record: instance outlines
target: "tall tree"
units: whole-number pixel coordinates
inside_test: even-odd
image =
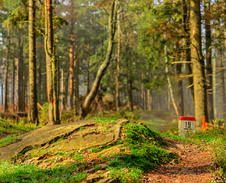
[[[117,8],[118,0],[113,0],[111,4],[111,12],[109,17],[108,26],[108,46],[106,55],[105,59],[99,68],[97,72],[97,74],[92,86],[91,90],[86,98],[82,107],[82,111],[81,112],[80,117],[84,118],[88,113],[89,112],[89,108],[91,104],[97,93],[101,80],[104,75],[107,68],[110,63],[113,51],[113,46],[116,29],[117,19]]]
[[[116,83],[116,106],[118,113],[119,111],[119,105],[120,103],[119,98],[120,100],[119,95],[119,85],[120,69],[120,33],[121,35],[120,30],[120,12],[119,10],[117,15],[118,25],[118,49],[117,64]]]
[[[48,103],[49,123],[50,124],[58,124],[60,123],[59,119],[57,119],[59,115],[57,113],[60,111],[55,107],[57,107],[56,102],[57,98],[56,71],[57,73],[56,64],[55,51],[54,44],[53,21],[53,7],[52,0],[45,0],[45,35],[44,37],[45,41],[46,61],[47,82],[47,87]]]
[[[205,0],[204,4],[205,16],[205,29],[206,29],[205,33],[206,57],[206,72],[207,96],[207,102],[208,118],[209,120],[213,120],[214,119],[213,102],[213,93],[212,88],[213,90],[212,81],[212,50],[211,46],[212,42],[211,37],[211,24],[210,19],[211,21],[210,12],[210,0]]]
[[[195,108],[196,126],[197,130],[201,130],[202,128],[202,120],[203,116],[207,117],[206,108],[206,98],[205,85],[204,64],[201,45],[201,21],[200,4],[200,0],[191,0],[190,3],[190,22],[191,28],[190,26],[191,46],[191,60],[193,64],[193,70],[194,90]]]
[[[176,64],[176,74],[178,79],[177,80],[177,98],[178,108],[178,112],[179,116],[184,116],[184,105],[183,88],[183,80],[181,79],[182,71],[182,64]],[[178,51],[177,55],[178,61],[181,57],[181,52],[180,54],[181,47],[180,49],[180,44],[178,41],[176,44],[176,48]]]
[[[38,124],[38,117],[37,102],[37,98],[36,79],[36,44],[35,25],[35,6],[36,0],[29,0],[29,109],[28,113],[29,121],[35,123],[37,126]]]
[[[9,89],[9,47],[10,43],[9,32],[8,33],[7,41],[6,52],[5,67],[5,96],[4,94],[5,98],[4,112],[8,112],[9,104],[9,91],[8,93]]]
[[[189,14],[190,4],[190,0],[182,0],[183,9],[182,10],[183,17],[182,19],[183,29],[185,40],[185,60],[187,61],[191,61],[191,54],[190,41],[190,37],[189,28],[190,30],[189,23],[190,16]],[[193,82],[192,71],[192,64],[188,63],[186,66],[187,74],[189,75],[188,80],[190,90],[193,101],[194,101],[194,91]]]
[[[169,64],[168,58],[167,47],[165,44],[164,48],[165,64],[165,69],[167,77],[168,85],[168,89],[169,89],[172,102],[174,108],[177,116],[179,116],[179,114],[178,109],[176,104],[174,95],[171,81],[169,73],[168,63]]]
[[[74,92],[74,74],[75,76],[74,69],[74,0],[71,0],[70,3],[71,3],[70,12],[71,16],[70,25],[70,42],[69,55],[70,63],[69,67],[70,77],[70,106],[71,110],[73,110],[73,106],[74,98],[73,100]]]

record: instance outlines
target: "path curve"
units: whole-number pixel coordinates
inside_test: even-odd
[[[150,182],[154,183],[158,182],[165,183],[209,183],[213,178],[213,174],[209,171],[210,167],[214,165],[211,151],[212,150],[207,147],[203,148],[199,145],[189,144],[185,144],[181,142],[179,142],[171,141],[172,145],[169,149],[169,151],[177,153],[182,161],[180,161],[177,165],[174,161],[166,165],[162,165],[158,170],[154,170],[144,176],[142,180],[142,183]]]

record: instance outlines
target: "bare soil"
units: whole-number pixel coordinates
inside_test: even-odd
[[[162,165],[158,170],[154,170],[148,173],[143,177],[142,182],[143,183],[148,182],[157,183],[155,182],[168,183],[206,183],[210,182],[213,178],[213,174],[209,171],[210,167],[214,165],[212,158],[211,149],[202,145],[186,144],[181,142],[171,141],[171,146],[168,150],[178,154],[180,159],[179,163],[173,162],[172,162],[166,165]]]

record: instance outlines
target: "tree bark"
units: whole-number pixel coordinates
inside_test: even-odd
[[[212,82],[213,88],[213,104],[214,116],[216,119],[218,114],[217,111],[217,103],[216,88],[217,83],[216,80],[216,48],[214,45],[213,50],[213,55],[214,53],[213,58],[213,81],[212,79],[213,84]]]
[[[59,92],[58,87],[59,89],[58,85],[59,81],[59,65],[57,54],[57,50],[56,46],[53,46],[53,50],[54,50],[52,57],[53,57],[52,60],[52,70],[53,86],[53,102],[54,118],[54,124],[60,124],[59,106]]]
[[[170,94],[173,106],[177,116],[179,116],[178,108],[177,108],[174,95],[173,91],[170,77],[169,73],[168,62],[168,58],[167,47],[165,44],[164,48],[165,56],[165,69],[167,77],[169,92],[170,90]]]
[[[61,95],[61,113],[62,115],[62,111],[66,110],[65,109],[65,94],[64,79],[64,72],[62,68],[61,71],[61,85],[60,89],[61,93],[60,91]]]
[[[25,102],[24,99],[24,76],[23,78],[24,72],[23,73],[24,69],[24,65],[23,50],[23,44],[20,37],[18,39],[18,51],[17,68],[17,110],[21,112],[24,112],[25,110],[24,105],[25,107],[24,102]]]
[[[36,44],[35,25],[35,0],[29,0],[29,108],[28,115],[29,121],[38,125],[39,121],[38,120],[37,98],[36,79]]]
[[[183,8],[183,29],[185,37],[185,60],[187,61],[191,61],[191,55],[190,42],[189,23],[190,15],[189,17],[189,12],[190,4],[185,1],[187,0],[182,0]],[[188,77],[188,82],[191,94],[193,100],[194,102],[194,92],[193,81],[193,77]],[[192,64],[186,64],[186,68],[187,72],[188,75],[192,75]]]
[[[150,111],[154,110],[152,108],[152,93],[151,89],[147,89],[149,90],[146,92],[148,92],[147,95],[148,109]]]
[[[90,81],[90,74],[89,69],[90,65],[89,67],[90,61],[90,60],[88,57],[87,63],[87,67],[86,80],[86,95],[88,95],[90,91],[89,85]]]
[[[220,75],[221,85],[222,101],[222,116],[223,120],[226,115],[226,103],[225,88],[225,80],[224,76],[225,72],[223,68],[224,68],[224,51],[223,53],[224,48],[220,47],[220,48],[219,52],[220,51],[219,55],[220,67],[221,68]]]
[[[53,37],[53,33],[52,10],[52,0],[45,0],[45,42],[46,62],[47,82],[47,89],[48,103],[49,123],[50,124],[59,124],[60,122],[58,118],[59,114],[58,115],[59,109],[58,111],[56,103],[57,101],[57,83],[56,85],[57,80],[57,76],[56,71],[57,73],[56,62],[55,49],[53,43],[54,42]]]
[[[120,100],[119,97],[119,85],[120,69],[120,12],[119,10],[117,15],[118,25],[118,50],[117,63],[116,78],[116,107],[118,113],[119,111]]]
[[[74,88],[75,86],[74,93],[74,114],[77,115],[79,114],[80,103],[79,100],[79,62],[78,58],[75,62],[75,73],[74,77],[75,75],[74,82],[75,80]]]
[[[205,40],[206,50],[206,75],[207,99],[208,120],[212,120],[214,119],[213,102],[213,97],[212,74],[212,54],[211,41],[212,43],[211,36],[211,31],[210,14],[210,0],[205,0],[204,8],[205,12],[205,29],[206,29],[205,33],[205,37],[206,41]]]
[[[74,73],[75,75],[74,66],[74,0],[69,1],[71,2],[71,7],[70,11],[71,17],[70,24],[71,22],[70,33],[70,42],[69,55],[70,63],[69,67],[70,77],[70,107],[72,112],[74,105],[74,87],[75,89],[74,82]]]
[[[83,105],[81,109],[82,109],[80,116],[82,118],[83,118],[88,114],[90,106],[97,93],[101,80],[104,75],[107,68],[111,60],[113,50],[113,46],[115,34],[116,27],[117,5],[118,0],[114,0],[111,5],[111,12],[109,18],[109,23],[108,27],[109,29],[109,38],[107,51],[105,59],[98,70],[97,74],[95,79],[91,90],[85,100]]]
[[[206,100],[205,83],[204,64],[204,63],[201,46],[201,21],[200,4],[200,0],[191,0],[190,20],[191,26],[190,32],[191,38],[191,58],[193,65],[193,69],[194,89],[195,109],[196,125],[196,129],[201,131],[202,127],[202,119],[205,115],[207,119]]]
[[[6,53],[5,68],[5,96],[4,94],[5,98],[4,112],[8,112],[8,111],[9,105],[8,107],[9,99],[9,85],[8,87],[9,83],[9,49],[10,43],[9,32],[8,35],[7,40]]]
[[[11,89],[12,93],[10,94],[12,94],[11,98],[12,100],[11,104],[12,102],[12,109],[14,113],[15,109],[15,59],[13,59],[12,64],[13,69],[12,67],[13,71],[12,80],[12,91]]]
[[[177,94],[178,110],[179,116],[184,116],[184,104],[183,89],[183,81],[180,77],[180,76],[182,73],[182,64],[176,64],[176,74],[178,79],[177,82]],[[177,50],[180,50],[180,46],[178,42],[177,41],[176,46]],[[179,51],[177,58],[179,59],[177,60],[180,60],[181,56]]]

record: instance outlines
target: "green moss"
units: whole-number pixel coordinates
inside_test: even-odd
[[[116,123],[117,120],[121,118],[115,117],[106,117],[102,116],[104,117],[100,116],[97,116],[93,118],[96,123],[103,124]]]
[[[79,167],[79,164],[68,165],[62,166],[58,166],[54,168],[48,169],[44,169],[38,168],[33,165],[19,164],[13,164],[6,162],[1,162],[0,165],[0,182],[26,182],[33,183],[37,182],[44,183],[49,182],[53,183],[64,182],[77,182],[81,181],[86,177],[86,173],[82,173],[77,171]]]
[[[124,131],[126,134],[125,143],[124,145],[129,149],[129,153],[120,153],[116,154],[112,161],[109,164],[109,169],[108,169],[111,173],[111,177],[117,177],[120,182],[140,182],[141,178],[143,172],[146,172],[156,168],[161,164],[169,163],[173,159],[177,159],[177,156],[171,153],[169,153],[164,149],[162,147],[168,144],[162,139],[158,133],[152,131],[146,127],[140,124],[129,123],[124,126]]]
[[[111,172],[110,173],[110,174],[112,178],[118,178],[118,180],[122,183],[136,183],[141,181],[142,173],[144,172],[138,168],[126,168],[123,166],[119,166],[117,167],[110,167],[106,169]]]
[[[18,136],[14,134],[15,135],[11,135],[4,138],[0,139],[0,147],[3,147],[15,142],[18,140]]]
[[[11,134],[18,133],[16,134],[28,132],[34,129],[35,129],[35,125],[27,124],[20,124],[22,123],[17,124],[10,122],[6,120],[0,118],[0,134]]]

